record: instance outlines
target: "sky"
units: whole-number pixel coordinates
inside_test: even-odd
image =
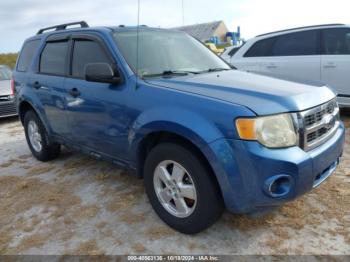
[[[329,1],[321,0],[140,0],[140,24],[164,28],[177,26],[186,25],[221,20],[225,22],[230,31],[236,31],[237,26],[241,26],[242,36],[247,39],[263,33],[294,27],[328,23],[341,23],[350,24],[350,0],[335,0]],[[45,0],[0,0],[0,53],[17,52],[25,39],[33,35],[41,28],[68,22],[86,20],[91,26],[108,25],[137,25],[138,0]],[[182,1],[184,9],[182,13]]]

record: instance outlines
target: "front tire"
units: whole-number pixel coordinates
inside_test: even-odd
[[[49,138],[45,128],[38,116],[33,111],[29,111],[25,114],[24,121],[24,126],[26,139],[29,147],[31,151],[35,158],[39,160],[45,162],[57,158],[60,153],[60,144],[55,143],[49,141]]]
[[[217,221],[222,214],[224,207],[218,184],[213,174],[198,155],[192,150],[184,146],[171,143],[162,143],[153,148],[147,157],[144,170],[144,181],[147,195],[155,211],[162,220],[171,227],[185,234],[195,234],[207,228]]]

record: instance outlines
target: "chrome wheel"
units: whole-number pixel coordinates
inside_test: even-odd
[[[41,152],[42,148],[42,138],[40,132],[39,134],[39,129],[35,121],[31,120],[28,124],[28,135],[31,145],[36,152]]]
[[[174,161],[169,160],[165,160],[160,163],[156,168],[154,172],[153,181],[155,191],[159,201],[166,210],[171,214],[177,217],[183,218],[187,217],[191,215],[195,209],[197,202],[197,197],[195,185],[190,175],[185,168],[178,163]]]

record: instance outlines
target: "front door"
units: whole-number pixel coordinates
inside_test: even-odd
[[[322,79],[326,84],[337,92],[340,103],[350,105],[350,28],[333,28],[331,29],[326,29],[322,31],[323,35],[323,46],[322,65],[321,69]]]
[[[113,59],[105,45],[99,39],[85,38],[81,37],[73,37],[72,48],[71,70],[70,75],[66,80],[65,85],[66,93],[67,111],[71,133],[71,138],[74,142],[87,147],[97,153],[103,153],[126,161],[128,126],[128,120],[125,113],[126,101],[126,84],[114,85],[103,83],[89,82],[85,80],[85,74],[84,69],[86,64],[91,63],[107,63],[113,66]]]
[[[321,58],[320,53],[320,30],[309,30],[300,32],[281,35],[274,38],[270,54],[261,58],[260,69],[265,74],[278,77],[285,77],[292,80],[311,81],[320,82],[321,78],[320,73],[320,62]]]

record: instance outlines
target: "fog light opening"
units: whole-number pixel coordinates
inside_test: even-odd
[[[282,197],[288,194],[290,191],[292,187],[292,180],[291,176],[287,175],[279,175],[270,178],[266,181],[265,186],[265,191],[269,196],[276,197]]]

